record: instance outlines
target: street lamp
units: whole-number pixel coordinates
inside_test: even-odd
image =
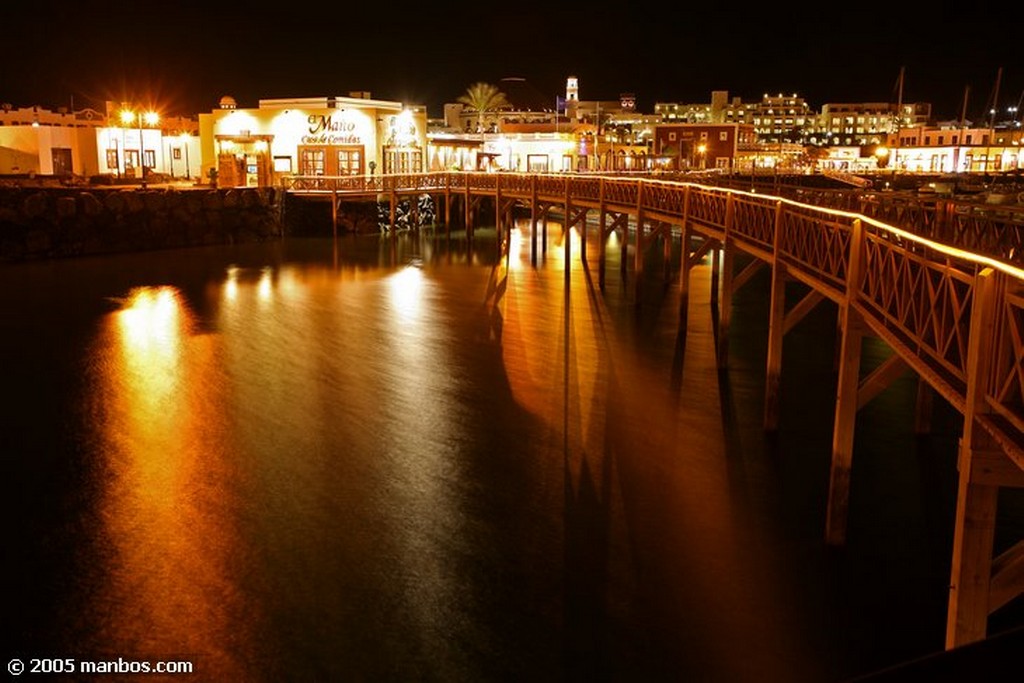
[[[136,125],[139,133],[139,161],[141,168],[141,177],[144,184],[146,177],[146,170],[143,128],[144,124],[150,127],[154,127],[158,124],[160,119],[159,114],[153,111],[139,112],[137,113],[131,109],[125,108],[120,112],[120,118],[123,126]]]
[[[183,131],[180,135],[184,149],[185,161],[185,176],[186,180],[190,179],[189,152],[190,133],[187,131]]]

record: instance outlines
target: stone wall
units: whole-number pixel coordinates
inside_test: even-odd
[[[265,241],[284,235],[281,214],[283,192],[274,188],[213,189],[207,188],[133,189],[20,187],[0,187],[0,261],[10,261],[193,246]]]

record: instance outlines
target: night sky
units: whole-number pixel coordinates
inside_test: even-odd
[[[269,10],[256,3],[156,3],[109,0],[99,3],[6,2],[0,12],[3,35],[0,101],[22,106],[102,108],[105,100],[154,103],[164,114],[193,114],[214,110],[221,95],[233,95],[240,106],[256,106],[260,98],[346,95],[352,91],[369,91],[376,98],[426,105],[430,116],[441,117],[443,104],[454,101],[474,82],[519,76],[553,99],[564,92],[566,76],[578,76],[582,100],[614,100],[622,93],[635,93],[640,111],[651,114],[655,102],[708,102],[711,90],[725,90],[748,101],[767,93],[798,93],[817,111],[826,102],[897,102],[900,67],[905,68],[903,102],[930,101],[937,119],[959,118],[967,87],[967,117],[978,121],[992,100],[1000,67],[999,106],[1016,105],[1024,92],[1024,33],[1019,3],[972,3],[952,14],[939,3],[899,8],[884,2],[874,14],[861,4],[828,11],[820,2],[765,15],[775,4],[710,3],[714,7],[675,9],[665,15],[655,3],[596,3],[476,2],[469,6],[455,2],[278,2]]]

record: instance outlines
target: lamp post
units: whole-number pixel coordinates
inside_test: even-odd
[[[185,159],[185,176],[186,180],[190,179],[189,150],[190,135],[187,130],[180,135],[183,143]]]
[[[120,116],[123,127],[134,123],[138,129],[139,139],[139,162],[141,169],[141,179],[144,184],[146,181],[146,174],[145,151],[143,128],[144,123],[151,127],[158,125],[160,118],[158,113],[152,111],[142,112],[137,112],[127,107],[121,110]]]

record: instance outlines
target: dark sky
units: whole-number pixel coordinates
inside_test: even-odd
[[[241,106],[255,106],[260,98],[346,95],[351,91],[369,91],[377,98],[427,105],[430,116],[441,116],[443,103],[454,101],[474,82],[518,76],[552,98],[564,92],[566,76],[579,77],[581,100],[611,100],[628,91],[636,94],[640,110],[649,114],[657,101],[708,102],[711,90],[725,90],[746,100],[758,100],[763,93],[798,93],[817,111],[824,102],[897,101],[900,68],[905,70],[903,102],[928,101],[939,118],[958,118],[968,86],[968,116],[978,118],[992,99],[1000,67],[1000,106],[1016,105],[1024,91],[1021,4],[975,2],[952,13],[932,3],[902,9],[888,2],[876,13],[842,2],[843,10],[826,10],[820,2],[766,15],[749,3],[708,2],[712,7],[658,11],[658,3],[587,3],[487,2],[388,2],[333,0],[278,2],[268,9],[255,2],[155,3],[119,0],[79,4],[36,2],[5,2],[0,15],[4,44],[0,46],[0,101],[20,106],[101,106],[104,100],[154,102],[167,114],[193,114],[212,110],[222,95],[232,94]]]

